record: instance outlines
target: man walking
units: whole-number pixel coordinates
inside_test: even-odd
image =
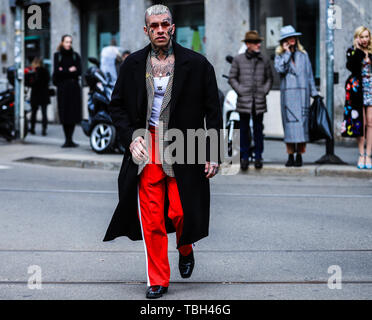
[[[208,235],[209,223],[210,195],[209,179],[217,174],[219,167],[218,161],[212,162],[211,148],[206,148],[206,160],[202,163],[174,162],[164,161],[166,153],[159,145],[168,145],[164,135],[168,129],[176,129],[183,133],[187,147],[187,130],[214,129],[218,131],[222,128],[222,118],[214,69],[205,57],[181,46],[171,39],[176,30],[169,9],[162,5],[155,5],[146,10],[144,30],[151,43],[143,49],[130,55],[121,66],[109,109],[121,141],[127,150],[119,176],[119,202],[106,234],[104,241],[109,241],[121,236],[126,236],[133,240],[143,239],[146,257],[147,287],[146,298],[158,298],[168,291],[170,276],[167,233],[176,232],[177,246],[179,253],[179,270],[182,277],[187,279],[191,276],[194,266],[193,244]],[[137,135],[138,129],[148,129],[150,133],[150,144],[144,135]],[[195,150],[183,149],[182,158],[187,159]]]
[[[229,78],[229,83],[238,95],[237,106],[237,110],[240,115],[240,132],[241,154],[241,170],[246,171],[249,166],[249,160],[251,140],[251,135],[250,122],[251,116],[253,121],[253,129],[255,148],[255,168],[260,170],[263,166],[262,156],[264,148],[263,127],[263,118],[264,114],[267,110],[266,97],[272,87],[273,81],[273,75],[269,60],[260,52],[263,39],[259,35],[257,31],[248,31],[243,42],[246,43],[247,48],[246,52],[235,57],[232,63]]]

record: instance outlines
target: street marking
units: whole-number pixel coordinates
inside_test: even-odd
[[[191,284],[206,285],[319,285],[328,284],[328,281],[320,280],[314,280],[308,281],[303,281],[188,281],[187,283]],[[143,281],[134,281],[106,280],[98,280],[96,281],[43,281],[43,284],[52,285],[94,285],[112,285],[116,284],[125,285],[143,285],[147,283]],[[368,280],[344,280],[342,284],[372,284],[372,281]],[[0,281],[0,285],[27,285],[27,282],[23,281]],[[187,282],[181,281],[172,281],[172,284],[179,284],[183,285]]]
[[[372,195],[354,195],[346,194],[348,195],[333,194],[335,195],[330,194],[326,195],[322,194],[252,194],[232,193],[214,193],[211,195],[218,196],[238,197],[253,198],[332,198],[343,199],[348,198],[348,199],[352,198],[365,199],[371,199]]]
[[[267,249],[227,250],[218,250],[208,249],[204,250],[202,249],[197,251],[200,253],[214,253],[233,254],[256,253],[319,253],[372,253],[372,249],[280,249]],[[55,253],[59,254],[64,253],[88,253],[116,254],[119,253],[134,254],[143,253],[143,250],[81,250],[75,249],[77,250],[69,249],[71,250],[49,249],[0,249],[0,254],[3,253]],[[178,250],[169,250],[169,253],[178,253]]]
[[[365,195],[337,194],[275,194],[263,194],[229,193],[211,193],[212,196],[234,197],[255,198],[306,198],[310,199],[315,198],[330,199],[371,199],[372,195]],[[15,192],[48,193],[68,193],[91,194],[103,194],[101,195],[110,194],[117,194],[117,191],[109,191],[87,190],[82,190],[60,189],[29,189],[7,188],[0,188],[0,192]]]
[[[7,170],[11,169],[11,167],[5,166],[0,165],[0,170]]]

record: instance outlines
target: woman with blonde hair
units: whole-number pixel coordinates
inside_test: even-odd
[[[44,67],[42,59],[39,57],[35,57],[32,62],[31,66],[34,71],[35,69],[35,79],[32,83],[31,88],[31,97],[30,101],[32,110],[31,121],[31,128],[30,130],[31,134],[35,134],[36,115],[39,108],[41,105],[42,117],[42,135],[45,136],[47,135],[47,122],[48,124],[47,115],[47,107],[50,103],[49,88],[50,75],[48,70]]]
[[[301,167],[303,164],[302,156],[306,151],[306,144],[309,140],[309,119],[310,97],[314,98],[319,95],[315,85],[311,63],[308,55],[298,40],[298,36],[303,35],[290,26],[286,26],[281,29],[280,44],[276,51],[275,64],[275,68],[280,76],[281,106],[283,127],[285,136],[284,140],[286,144],[288,156],[287,167]],[[297,152],[296,159],[293,155]]]
[[[371,157],[372,149],[372,57],[372,43],[371,32],[365,25],[357,28],[354,34],[353,46],[347,50],[347,69],[351,71],[351,74],[347,80],[345,85],[346,93],[346,98],[344,114],[344,120],[341,131],[343,137],[353,137],[358,139],[359,157],[357,168],[362,169],[372,169]]]

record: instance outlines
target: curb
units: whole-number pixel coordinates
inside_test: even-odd
[[[349,165],[319,165],[309,164],[299,168],[288,168],[283,165],[268,163],[267,162],[262,169],[258,170],[251,167],[247,172],[241,172],[239,164],[233,165],[233,174],[231,175],[237,174],[257,176],[297,176],[320,177],[341,177],[365,179],[372,179],[372,170],[361,170]],[[121,161],[116,162],[112,161],[82,160],[36,157],[29,157],[15,160],[17,162],[57,167],[67,167],[85,169],[93,169],[113,171],[119,171],[121,167]],[[223,173],[224,167],[221,174],[228,175]]]
[[[95,169],[113,171],[119,171],[121,167],[122,162],[116,162],[88,160],[72,160],[53,158],[31,157],[20,159],[14,161],[24,163],[41,165],[57,167],[67,167],[85,169]]]

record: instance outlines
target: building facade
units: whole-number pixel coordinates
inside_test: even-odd
[[[33,2],[41,7],[43,22],[41,30],[30,30],[26,27],[25,35],[26,61],[30,62],[34,56],[39,55],[43,57],[46,64],[51,66],[51,60],[63,34],[71,34],[74,40],[73,45],[75,50],[81,53],[84,71],[89,65],[87,58],[92,56],[99,58],[100,50],[115,38],[120,48],[134,52],[148,43],[143,31],[145,9],[153,4],[161,3],[170,7],[177,28],[176,41],[185,46],[206,55],[215,68],[219,86],[224,93],[231,89],[222,75],[229,73],[230,66],[225,59],[227,55],[236,55],[242,48],[242,41],[246,31],[251,29],[258,30],[265,39],[262,48],[263,52],[273,60],[281,26],[290,24],[303,34],[300,40],[309,54],[317,84],[321,95],[325,97],[326,61],[325,38],[326,0],[162,0],[56,0],[46,1],[41,0]],[[345,68],[346,60],[345,51],[352,43],[354,30],[362,24],[372,28],[372,0],[336,0],[340,19],[340,28],[335,30],[335,71],[338,75],[339,81],[335,86],[335,132],[338,137],[342,120],[344,99],[344,84],[349,72]],[[12,41],[14,33],[14,0],[0,2],[0,21],[1,79],[5,76],[4,72],[7,66],[13,64],[14,50]],[[279,79],[273,67],[275,78],[274,87],[268,98],[268,113],[265,117],[265,133],[269,136],[281,137],[283,134],[281,125]],[[56,120],[55,101],[54,106],[49,115],[51,121]],[[33,15],[26,12],[25,19]]]

